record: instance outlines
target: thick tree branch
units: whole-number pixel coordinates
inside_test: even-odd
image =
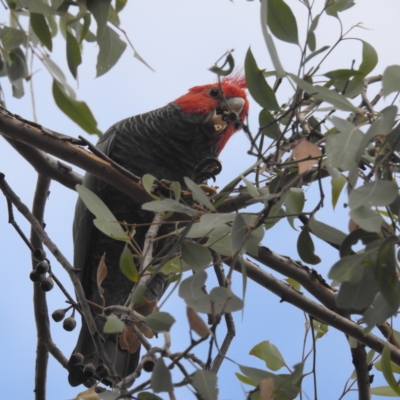
[[[280,297],[285,301],[300,309],[328,325],[333,327],[364,344],[377,352],[382,353],[384,347],[387,342],[380,339],[372,334],[365,334],[363,328],[352,321],[321,305],[308,298],[288,285],[282,282],[263,270],[252,262],[244,260],[248,277],[257,283],[270,291]],[[389,344],[392,361],[400,366],[400,351],[394,346]],[[236,271],[241,272],[241,266],[240,262],[236,262],[234,266]],[[229,264],[230,258],[225,261]]]
[[[73,171],[71,167],[55,159],[44,152],[22,142],[16,141],[3,136],[4,139],[21,155],[27,160],[40,175],[50,178],[60,183],[70,189],[75,190],[75,186],[82,183],[83,176]]]
[[[311,294],[326,307],[337,312],[341,315],[348,315],[348,310],[339,310],[336,306],[336,297],[335,292],[315,270],[311,269],[303,265],[299,261],[295,261],[287,257],[282,256],[261,245],[260,244],[257,257],[252,255],[253,258],[270,268],[284,275],[297,281]]]
[[[107,182],[138,202],[143,203],[152,200],[151,196],[144,190],[138,179],[128,171],[116,167],[109,162],[66,140],[64,136],[51,131],[17,117],[8,112],[4,109],[0,107],[0,133],[8,138],[19,141],[56,156],[91,173]]]

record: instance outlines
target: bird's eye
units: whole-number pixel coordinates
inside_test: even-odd
[[[209,92],[210,96],[215,98],[218,97],[219,94],[219,90],[217,89],[211,89]]]

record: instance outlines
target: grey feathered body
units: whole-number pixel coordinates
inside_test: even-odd
[[[183,176],[192,177],[197,166],[206,159],[217,157],[216,146],[209,146],[213,133],[213,127],[206,123],[204,115],[185,115],[176,104],[170,103],[165,107],[120,121],[111,127],[98,142],[97,147],[115,161],[139,177],[147,173],[161,179],[183,182]],[[82,201],[78,199],[73,227],[74,245],[74,266],[80,271],[80,276],[87,299],[98,304],[102,304],[97,289],[96,277],[97,269],[101,256],[106,253],[107,276],[102,284],[106,306],[124,304],[134,284],[121,273],[119,266],[119,258],[125,243],[116,241],[104,235],[93,226],[94,216],[87,210]],[[117,220],[129,223],[150,223],[154,214],[142,210],[140,205],[110,185],[90,174],[86,174],[83,184],[100,197],[114,214]],[[139,353],[131,354],[124,350],[118,349],[115,340],[115,335],[105,335],[107,352],[111,360],[115,362],[117,374],[123,377],[133,372],[138,363]],[[85,363],[92,362],[96,365],[99,361],[84,320],[75,351],[85,355]],[[75,386],[85,381],[82,370],[83,365],[75,366],[69,364],[69,380],[71,385]],[[155,286],[147,289],[146,296],[151,300],[157,299],[161,295],[163,282],[158,279],[153,279],[151,285]],[[134,239],[142,248],[147,227],[138,227]],[[96,320],[101,333],[104,321],[97,315]],[[99,314],[99,309],[92,307],[93,315]]]

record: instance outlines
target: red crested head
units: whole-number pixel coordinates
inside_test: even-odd
[[[210,143],[211,145],[217,144],[218,155],[233,134],[241,129],[241,125],[238,121],[234,121],[224,118],[223,114],[233,112],[237,114],[239,120],[243,123],[248,111],[249,105],[245,91],[246,87],[245,77],[238,73],[231,76],[222,78],[221,84],[217,83],[194,87],[189,89],[188,93],[174,101],[181,109],[184,113],[189,114],[203,115],[205,123],[211,124],[217,132]]]

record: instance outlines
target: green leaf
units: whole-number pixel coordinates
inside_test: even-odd
[[[277,77],[282,78],[286,77],[286,73],[284,70],[277,53],[273,40],[271,36],[268,32],[267,16],[268,4],[268,0],[261,0],[261,25],[262,31],[266,45],[277,75]]]
[[[382,83],[383,95],[386,96],[390,94],[391,93],[400,91],[400,66],[398,65],[394,65],[387,67],[383,73],[382,79]]]
[[[23,43],[25,38],[25,34],[22,30],[9,27],[5,26],[0,31],[0,38],[5,50],[10,51],[11,51],[20,47],[19,46]]]
[[[137,268],[134,262],[133,256],[131,252],[128,247],[128,243],[124,248],[121,254],[119,262],[119,266],[121,271],[127,278],[133,282],[138,282],[139,277],[138,274]]]
[[[373,206],[386,206],[392,203],[395,199],[398,193],[398,186],[394,182],[390,181],[378,180],[374,180],[376,181],[366,183],[366,184],[353,190],[352,191],[349,196],[349,206],[351,209],[355,209],[363,205],[368,207]]]
[[[334,126],[340,130],[340,133],[335,133],[328,136],[326,146],[326,153],[328,157],[327,164],[331,167],[340,169],[342,171],[350,170],[356,163],[362,153],[359,149],[364,136],[362,132],[352,124],[349,122],[340,118],[332,117],[330,119]]]
[[[155,212],[163,212],[170,211],[182,213],[186,214],[190,216],[194,216],[197,215],[197,211],[196,211],[191,208],[172,199],[162,199],[164,200],[159,200],[146,203],[142,204],[142,209]]]
[[[237,214],[235,219],[233,223],[231,235],[231,246],[232,252],[236,252],[241,250],[244,244],[244,242],[247,232],[247,226],[241,214]]]
[[[314,32],[309,31],[307,35],[307,44],[311,52],[315,51],[316,45],[316,38]]]
[[[110,5],[109,9],[108,20],[115,26],[119,26],[120,24],[120,20],[118,14],[112,5]]]
[[[47,47],[49,51],[52,51],[52,38],[50,30],[48,25],[46,19],[43,14],[41,14],[30,12],[30,23],[33,30],[41,42],[43,44]]]
[[[60,68],[58,66],[47,54],[42,57],[42,61],[45,66],[52,76],[52,77],[61,83],[64,89],[68,96],[75,100],[76,96],[74,90],[68,85],[67,80],[64,74]]]
[[[116,10],[118,13],[126,6],[127,2],[127,0],[116,0]]]
[[[224,224],[227,228],[228,227],[227,223],[234,222],[232,221],[236,218],[234,214],[203,214],[200,219],[200,223],[202,231],[206,233],[210,233],[214,228],[220,227]]]
[[[210,200],[202,189],[195,183],[187,177],[184,177],[184,181],[189,190],[192,192],[193,199],[200,203],[200,205],[213,211],[215,210],[214,206],[211,204]]]
[[[331,185],[332,187],[332,204],[334,210],[336,206],[341,193],[344,186],[347,182],[347,181],[346,177],[341,174],[336,168],[333,169],[337,171],[338,172],[334,174],[336,175],[332,175]]]
[[[309,29],[309,32],[314,32],[318,25],[319,20],[320,16],[320,14],[318,15],[313,19]]]
[[[268,84],[262,72],[258,67],[255,60],[250,48],[249,48],[246,55],[245,62],[245,71],[246,83],[249,91],[251,95],[258,104],[262,107],[269,110],[278,111],[280,108],[277,102],[274,92]]]
[[[326,3],[330,5],[325,9],[326,14],[338,18],[338,12],[341,12],[346,10],[355,5],[354,0],[328,0],[330,1]]]
[[[111,238],[119,241],[128,242],[130,239],[129,235],[125,233],[122,235],[120,230],[120,226],[118,222],[108,220],[98,219],[94,219],[93,222],[96,228],[100,230],[101,232],[107,236],[111,237]]]
[[[298,214],[302,212],[304,206],[305,200],[304,191],[299,188],[290,188],[284,195],[282,199],[286,207],[286,214]],[[294,225],[294,221],[298,216],[288,216],[288,221],[294,230],[296,229]]]
[[[103,330],[104,333],[117,333],[121,332],[125,329],[125,325],[116,315],[112,314],[107,317],[107,321],[104,325]]]
[[[88,13],[84,15],[83,20],[84,20],[81,31],[79,39],[79,45],[81,45],[82,41],[87,37],[89,33],[89,29],[91,22],[91,15],[92,14]]]
[[[400,366],[391,361],[391,366],[392,372],[399,374],[400,374]],[[374,367],[379,371],[383,371],[382,370],[381,358],[374,363]]]
[[[257,189],[256,186],[245,177],[242,174],[241,177],[247,188],[248,193],[254,198],[256,198],[260,196],[260,194]]]
[[[99,197],[84,186],[80,185],[76,185],[76,189],[81,199],[87,208],[100,220],[112,222],[113,230],[115,237],[124,237],[128,240],[130,239],[119,224],[114,222],[117,220],[113,214]]]
[[[162,398],[158,396],[153,393],[149,392],[142,392],[137,395],[138,400],[163,400]],[[107,393],[106,391],[105,393]]]
[[[324,52],[330,48],[330,46],[323,46],[323,47],[311,53],[305,58],[304,63],[305,64],[310,60],[319,54],[320,54]]]
[[[388,304],[384,298],[381,293],[378,293],[373,302],[371,307],[366,310],[363,315],[363,322],[367,323],[368,330],[370,330],[377,325],[381,324],[389,318],[396,314],[399,308],[394,308]],[[400,285],[398,285],[398,290],[400,289]]]
[[[190,380],[197,393],[201,399],[213,400],[217,400],[218,396],[217,379],[217,375],[209,371],[201,370],[197,370],[190,378]]]
[[[364,77],[370,73],[376,66],[378,62],[378,57],[377,53],[373,47],[368,43],[364,41],[362,41],[363,45],[362,56],[363,60],[359,68],[359,71],[364,74],[363,75]]]
[[[87,0],[86,5],[88,9],[93,15],[96,21],[97,25],[97,40],[100,44],[102,37],[106,30],[111,0]]]
[[[179,287],[179,291],[178,293],[181,298],[185,299],[193,299],[203,297],[204,295],[203,287],[207,279],[207,274],[204,270],[198,272],[194,275],[190,276],[182,281]]]
[[[23,8],[27,8],[30,12],[48,15],[55,15],[56,13],[56,9],[48,5],[42,0],[19,0],[18,3],[18,7],[22,9]]]
[[[329,79],[342,81],[346,81],[355,76],[359,76],[363,77],[363,73],[359,71],[355,70],[343,69],[337,69],[339,70],[335,70],[325,73],[324,76],[327,76]]]
[[[260,128],[265,127],[262,131],[263,134],[272,139],[277,140],[282,136],[281,129],[280,131],[279,125],[275,119],[272,115],[267,109],[262,109],[259,115],[259,122]]]
[[[398,394],[389,386],[380,386],[376,387],[370,388],[370,393],[378,396],[391,397],[398,397]]]
[[[160,197],[153,194],[153,187],[154,181],[158,180],[153,175],[149,174],[144,174],[141,180],[143,186],[147,193],[151,195],[153,198],[157,200],[161,198]]]
[[[375,266],[367,265],[363,265],[362,278],[356,282],[344,282],[341,284],[339,292],[336,298],[336,304],[339,308],[350,309],[361,311],[370,306],[379,290],[375,276]]]
[[[151,379],[151,387],[155,393],[163,392],[169,392],[173,390],[173,387],[171,373],[165,364],[164,359],[160,356],[155,363],[154,368],[152,372]]]
[[[309,227],[312,233],[319,238],[324,241],[328,243],[332,243],[340,246],[345,239],[346,238],[346,234],[339,230],[331,226],[316,220],[313,214],[309,221]]]
[[[243,309],[244,304],[242,300],[234,294],[230,288],[228,288],[217,286],[212,289],[209,294],[211,302],[210,303],[210,307],[208,311],[205,311],[205,313],[212,313],[214,309],[217,314],[234,312]]]
[[[143,321],[145,322],[147,326],[151,328],[154,331],[158,332],[162,332],[166,331],[169,332],[171,327],[174,323],[175,322],[175,318],[170,314],[166,312],[154,312],[145,317]]]
[[[397,269],[397,264],[395,254],[395,245],[397,241],[397,236],[390,236],[384,240],[378,252],[377,261],[377,278],[380,291],[389,305],[394,308],[398,308],[400,304],[400,297],[397,291],[398,284]]]
[[[26,77],[27,73],[27,68],[26,63],[25,56],[21,49],[19,48],[9,52],[9,56],[11,60],[11,64],[8,67],[8,76],[11,82],[15,83],[21,79]]]
[[[114,30],[107,26],[106,25],[104,33],[98,41],[99,45],[99,50],[96,67],[97,72],[96,77],[98,77],[104,74],[110,70],[117,62],[125,50],[127,46],[125,42],[120,39],[118,35]]]
[[[386,107],[377,115],[375,120],[370,127],[364,136],[362,143],[360,145],[360,150],[364,151],[367,146],[376,136],[381,135],[385,135],[389,133],[392,129],[395,124],[398,110],[397,106],[392,105],[387,107]]]
[[[97,133],[100,137],[101,133],[97,127],[97,123],[92,114],[89,108],[85,102],[77,101],[71,98],[64,89],[62,84],[55,79],[53,81],[53,96],[56,103],[59,108],[71,119],[76,123],[84,130],[88,133]]]
[[[311,95],[315,98],[325,101],[331,104],[336,108],[344,111],[348,111],[352,112],[354,111],[359,112],[359,109],[343,96],[336,92],[327,88],[316,85],[315,86],[307,82],[293,74],[288,73],[291,79],[302,89],[306,92]]]
[[[278,349],[275,345],[268,341],[263,341],[255,346],[250,350],[250,354],[255,356],[265,361],[268,368],[274,371],[276,371],[285,366],[286,364],[283,357]]]
[[[210,265],[212,261],[212,257],[210,251],[205,247],[199,244],[184,240],[181,245],[182,255],[182,259],[189,268],[195,271],[202,270],[206,268]]]
[[[297,23],[294,15],[289,6],[282,0],[268,0],[267,21],[268,26],[275,37],[283,41],[295,44],[299,44],[298,39]]]
[[[385,344],[384,350],[383,350],[381,359],[382,371],[385,378],[391,389],[398,395],[400,395],[400,387],[392,372],[390,354],[390,349],[388,344]]]
[[[71,73],[76,80],[77,77],[77,69],[79,65],[80,65],[82,61],[80,49],[78,42],[74,36],[67,29],[66,36],[66,49],[68,66],[70,70]]]
[[[367,206],[361,206],[351,210],[350,215],[351,219],[364,230],[370,232],[374,232],[378,233],[381,231],[381,227],[383,220],[381,216],[377,213],[373,211]]]
[[[273,377],[274,379],[276,375],[275,375],[270,372],[263,370],[251,367],[247,367],[242,365],[238,365],[242,373],[249,379],[257,384],[263,380],[263,379]]]
[[[364,268],[364,264],[370,255],[363,253],[361,254],[357,254],[346,256],[342,258],[333,265],[329,272],[328,277],[338,282],[352,281],[354,283],[360,281],[363,275]]]
[[[321,258],[314,253],[315,249],[312,239],[310,235],[308,226],[304,226],[298,238],[297,244],[297,248],[300,258],[305,262],[314,265],[321,262]]]
[[[245,376],[241,374],[237,373],[235,373],[236,377],[243,383],[247,384],[248,385],[255,386],[253,387],[257,386],[257,382],[256,382]]]

